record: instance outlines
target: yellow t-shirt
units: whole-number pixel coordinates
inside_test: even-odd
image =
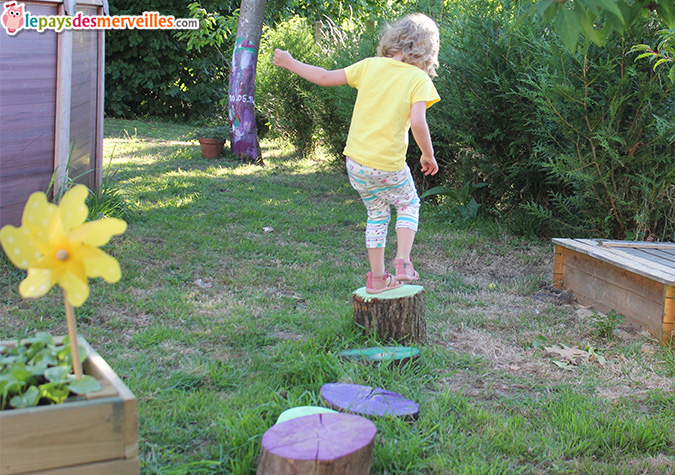
[[[369,167],[386,171],[398,171],[404,169],[410,124],[410,112],[412,104],[425,100],[428,107],[441,100],[429,76],[418,67],[389,58],[374,57],[365,59],[345,68],[348,84],[358,90],[344,154],[358,163]]]

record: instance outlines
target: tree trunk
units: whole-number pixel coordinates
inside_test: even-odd
[[[353,306],[355,322],[362,327],[365,333],[375,332],[380,341],[395,341],[401,344],[420,343],[426,340],[425,306],[424,301],[424,287],[416,285],[405,285],[400,288],[384,292],[380,294],[367,294],[364,287],[357,290],[353,293]]]
[[[255,79],[257,59],[262,31],[262,25],[266,0],[241,0],[240,15],[230,74],[229,89],[229,116],[231,149],[243,162],[263,164],[256,128],[254,99],[255,95]]]

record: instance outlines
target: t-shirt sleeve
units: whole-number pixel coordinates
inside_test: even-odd
[[[347,78],[348,84],[352,87],[359,89],[361,79],[363,76],[368,64],[369,58],[367,58],[344,68]]]
[[[411,95],[411,104],[424,101],[427,103],[426,107],[428,108],[440,101],[440,97],[431,79],[425,74],[423,78],[414,86]]]

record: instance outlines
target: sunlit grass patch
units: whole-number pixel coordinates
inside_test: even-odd
[[[243,164],[227,154],[216,160],[203,159],[196,143],[185,139],[193,127],[137,121],[107,120],[106,152],[122,197],[135,205],[128,231],[106,247],[122,265],[123,279],[113,286],[92,282],[90,299],[78,312],[78,326],[139,398],[140,448],[143,474],[253,474],[262,435],[284,410],[301,405],[322,405],[319,389],[326,382],[351,382],[394,390],[420,403],[421,413],[415,422],[378,419],[373,474],[492,474],[671,473],[675,466],[673,398],[674,354],[635,331],[625,331],[610,339],[602,338],[572,305],[534,299],[541,286],[550,283],[552,259],[551,244],[509,236],[495,223],[451,224],[431,205],[423,205],[421,224],[412,256],[425,288],[428,338],[416,363],[405,365],[368,365],[340,359],[339,351],[382,344],[371,337],[363,336],[353,322],[352,291],[364,285],[368,265],[364,243],[365,209],[345,177],[341,162],[324,155],[301,158],[283,142],[262,142],[266,167]],[[22,301],[16,288],[25,275],[0,258],[0,332],[5,339],[39,330],[65,331],[61,299],[52,294],[37,301]],[[559,344],[594,348],[607,362],[558,367],[544,348]],[[386,261],[393,257],[395,239],[392,225]]]

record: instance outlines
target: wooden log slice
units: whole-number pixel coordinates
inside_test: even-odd
[[[374,440],[377,430],[375,426],[370,420],[356,415],[340,413],[320,413],[292,419],[273,426],[263,435],[261,453],[258,461],[257,474],[262,475],[369,475],[372,462]]]
[[[416,359],[420,354],[419,348],[405,347],[373,347],[371,348],[363,348],[346,350],[339,352],[340,356],[346,359],[367,362],[392,362],[396,364],[401,364],[406,363],[412,359]]]
[[[369,416],[393,416],[415,418],[419,415],[419,405],[399,394],[383,389],[355,384],[337,383],[328,383],[321,386],[321,395],[323,399],[336,409]]]
[[[379,338],[385,341],[392,340],[407,345],[426,341],[426,332],[424,294],[424,287],[416,285],[405,285],[399,288],[378,294],[367,294],[365,286],[353,292],[353,306],[355,322],[367,333],[375,332]]]

